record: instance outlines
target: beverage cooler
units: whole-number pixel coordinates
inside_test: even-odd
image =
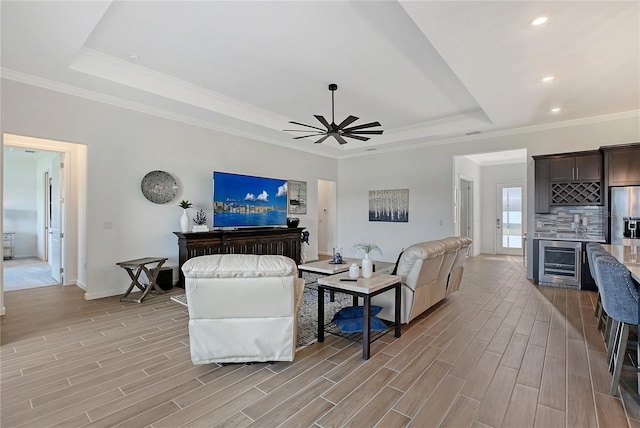
[[[581,273],[582,269],[581,254],[582,243],[569,241],[549,241],[541,240],[539,243],[538,283],[544,285],[557,286],[571,288],[580,288],[581,282]]]

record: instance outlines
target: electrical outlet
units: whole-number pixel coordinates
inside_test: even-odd
[[[112,229],[113,227],[112,222],[108,221],[103,223],[103,229],[108,230]]]

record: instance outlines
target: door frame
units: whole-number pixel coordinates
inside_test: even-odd
[[[61,220],[61,228],[65,235],[62,242],[61,265],[65,273],[64,280],[60,285],[70,285],[74,284],[84,288],[84,284],[78,281],[79,270],[87,257],[81,253],[86,246],[86,204],[86,175],[78,175],[78,171],[86,171],[87,159],[86,148],[79,151],[78,147],[84,146],[82,144],[37,138],[5,133],[2,137],[2,151],[7,146],[64,153],[65,165],[60,171],[63,181],[63,186],[60,190],[65,206]],[[69,224],[69,217],[73,213],[67,208],[72,185],[71,174],[72,167],[76,169],[77,179],[74,188],[75,210],[73,223]],[[68,246],[69,227],[73,228],[73,239],[79,239],[76,244]],[[0,293],[4,293],[4,284],[0,283]],[[74,273],[74,278],[67,275],[70,271]],[[3,162],[7,161],[3,157]],[[83,180],[82,184],[78,180]]]
[[[462,186],[461,181],[463,180],[469,183],[470,193],[470,201],[468,201],[468,210],[470,219],[468,218],[469,223],[468,228],[469,233],[467,236],[473,241],[469,248],[468,254],[473,255],[474,253],[473,247],[475,244],[474,233],[475,235],[475,215],[476,217],[475,208],[475,183],[474,179],[463,174],[458,174],[458,177],[455,189],[456,189],[455,202],[456,206],[456,210],[455,214],[456,218],[456,235],[462,236],[461,223],[461,208],[462,192],[461,190]]]

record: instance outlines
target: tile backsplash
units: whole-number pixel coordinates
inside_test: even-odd
[[[577,232],[571,228],[571,223],[574,222],[574,216],[578,215],[581,221],[586,217],[586,230],[585,234],[591,237],[604,239],[605,219],[606,221],[604,206],[577,206],[573,207],[563,206],[552,206],[549,214],[535,214],[535,232],[540,233],[545,233],[568,234]]]

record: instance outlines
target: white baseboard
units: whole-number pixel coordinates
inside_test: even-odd
[[[101,290],[100,292],[96,293],[87,293],[85,287],[85,297],[84,295],[85,300],[90,300],[102,298],[115,296],[122,295],[126,292],[127,288],[126,286],[125,288],[114,290],[113,289],[109,290]]]

